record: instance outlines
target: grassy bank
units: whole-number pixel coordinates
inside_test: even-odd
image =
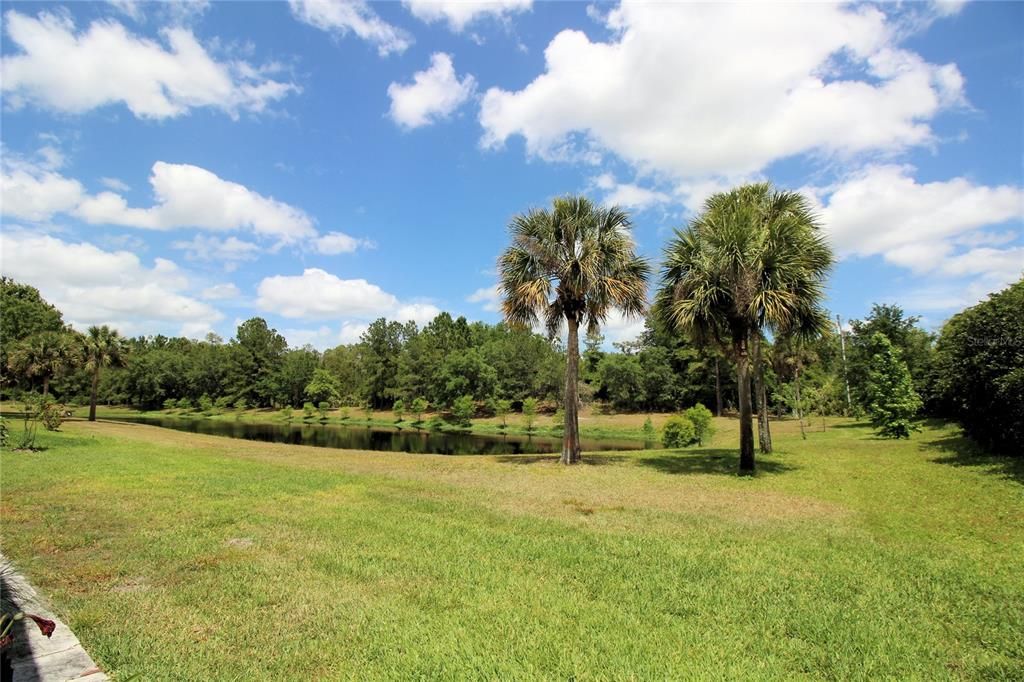
[[[878,441],[861,425],[842,423],[803,441],[791,427],[777,429],[778,453],[761,460],[761,475],[749,481],[735,477],[734,430],[725,422],[706,449],[588,455],[584,465],[566,470],[548,456],[458,457],[350,452],[232,440],[126,424],[69,422],[60,434],[41,434],[46,451],[2,453],[4,551],[46,593],[95,658],[117,678],[143,679],[507,678],[977,678],[1008,679],[1024,677],[1024,470],[969,455],[969,446],[949,427],[930,427],[911,442]]]

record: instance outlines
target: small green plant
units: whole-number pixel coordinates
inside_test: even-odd
[[[64,408],[60,405],[49,400],[43,400],[39,408],[39,418],[45,428],[50,431],[58,431],[64,420]]]
[[[320,401],[317,406],[318,411],[321,421],[327,421],[328,417],[328,413],[330,408],[330,403],[327,401]]]
[[[538,402],[536,398],[531,397],[524,400],[522,404],[522,412],[526,425],[527,431],[532,431],[538,408]]]
[[[915,390],[906,364],[901,358],[899,349],[893,347],[888,338],[880,333],[875,333],[871,340],[872,349],[874,353],[871,360],[867,385],[868,409],[872,425],[880,436],[894,439],[909,438],[911,432],[920,429],[911,420],[921,408],[922,402]]]
[[[342,405],[339,410],[339,421],[347,421],[350,417],[350,408],[346,405]]]
[[[393,405],[393,412],[395,416],[395,421],[400,423],[403,419],[405,406],[403,399],[397,399]]]
[[[681,415],[674,415],[668,419],[663,429],[662,436],[662,441],[665,448],[680,448],[688,446],[697,441],[695,428],[693,422],[685,416]]]
[[[424,397],[418,397],[413,400],[411,407],[412,413],[416,416],[415,423],[418,424],[422,423],[422,417],[429,407],[429,403]]]
[[[453,403],[451,410],[452,421],[457,425],[464,428],[471,426],[471,419],[475,412],[475,403],[472,396],[468,395],[464,395],[457,398]]]
[[[28,450],[35,449],[39,410],[35,405],[30,402],[26,402],[23,406],[21,415],[23,423],[23,429],[17,445],[17,449]]]
[[[234,401],[234,408],[240,412],[244,411],[248,409],[248,402],[243,396]]]
[[[308,421],[308,420],[312,419],[316,411],[316,408],[312,402],[306,401],[303,405],[304,419]]]
[[[285,405],[280,411],[283,418],[287,421],[291,421],[293,417],[293,409],[290,405]]]
[[[556,430],[564,428],[564,413],[561,407],[557,407],[552,415],[552,427]]]
[[[188,397],[183,397],[177,400],[177,407],[182,410],[191,410],[193,406],[192,402]]]
[[[174,398],[169,398],[163,401],[163,410],[172,410],[177,408],[177,402]]]
[[[694,428],[694,434],[698,444],[703,446],[705,442],[710,440],[714,433],[714,428],[712,423],[713,415],[711,411],[700,402],[685,411],[685,417],[690,420]]]
[[[8,446],[10,436],[8,427],[7,420],[0,416],[0,447],[5,448]]]
[[[430,420],[427,425],[428,429],[432,431],[440,431],[442,428],[444,423],[442,419],[439,415],[435,414]]]
[[[643,425],[642,430],[644,437],[645,442],[650,442],[654,440],[656,433],[650,415],[645,420]]]
[[[215,408],[219,411],[225,410],[231,406],[231,398],[228,396],[221,396],[215,400],[214,404]]]
[[[207,394],[203,394],[199,399],[198,403],[199,409],[205,416],[209,416],[213,414],[214,406],[213,400]]]
[[[503,430],[507,428],[507,417],[511,410],[511,401],[504,399],[500,399],[494,402],[494,414],[501,419],[501,427]]]

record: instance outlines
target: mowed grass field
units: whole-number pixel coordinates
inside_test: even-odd
[[[41,433],[42,452],[4,452],[1,457],[3,551],[46,594],[92,655],[116,679],[250,680],[259,679],[694,679],[1024,679],[1024,467],[974,456],[955,428],[933,424],[909,442],[878,441],[864,425],[836,421],[802,441],[793,422],[775,424],[776,454],[761,458],[759,476],[736,478],[736,422],[718,419],[716,439],[705,448],[587,455],[584,465],[564,469],[551,456],[457,457],[342,451],[231,440],[126,424],[70,422],[57,434]]]

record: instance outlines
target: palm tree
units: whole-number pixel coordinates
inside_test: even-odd
[[[740,409],[740,474],[752,474],[755,470],[752,419],[750,350],[755,336],[769,330],[779,337],[813,338],[827,331],[829,320],[820,305],[824,292],[824,282],[834,258],[807,200],[799,193],[775,190],[768,182],[742,186],[708,198],[703,212],[673,238],[666,249],[662,285],[657,295],[657,307],[675,329],[700,336],[711,336],[730,349],[736,362]]]
[[[82,338],[83,354],[86,362],[85,367],[93,372],[89,416],[89,421],[95,421],[98,385],[101,369],[107,366],[123,366],[127,350],[124,340],[117,331],[104,326],[91,326]]]
[[[578,416],[579,328],[584,323],[588,333],[596,333],[613,308],[630,317],[641,316],[646,308],[647,284],[650,268],[647,262],[636,254],[628,214],[618,207],[601,208],[580,195],[554,199],[551,210],[533,209],[512,219],[509,228],[513,242],[498,259],[505,320],[514,325],[533,325],[542,321],[551,337],[558,333],[564,320],[568,329],[565,384],[564,437],[561,463],[572,464],[580,460]]]
[[[42,378],[42,393],[44,397],[48,392],[50,381],[59,375],[74,362],[77,354],[75,346],[71,342],[71,337],[66,333],[49,331],[37,333],[22,342],[12,353],[8,361],[8,366],[11,371],[31,379]]]

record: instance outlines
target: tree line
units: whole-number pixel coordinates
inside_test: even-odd
[[[1023,399],[1021,283],[952,318],[936,336],[895,305],[875,305],[868,316],[843,331],[821,306],[823,282],[833,259],[804,198],[761,183],[713,196],[702,213],[670,241],[653,307],[645,305],[650,267],[633,253],[628,215],[618,209],[598,208],[580,196],[555,200],[551,210],[534,210],[516,218],[509,229],[512,243],[500,259],[505,322],[488,324],[442,313],[426,325],[382,319],[372,322],[359,341],[320,352],[311,347],[289,348],[283,336],[258,317],[243,322],[227,342],[211,333],[203,340],[154,336],[125,339],[104,325],[80,334],[65,326],[61,313],[30,286],[4,278],[0,282],[0,366],[6,370],[0,389],[7,398],[34,391],[67,402],[89,402],[91,418],[97,401],[150,408],[210,405],[245,408],[317,405],[456,412],[461,416],[542,407],[563,409],[567,426],[563,462],[578,461],[577,409],[587,403],[618,411],[677,412],[701,403],[718,414],[737,412],[741,418],[741,470],[752,470],[755,414],[759,450],[771,452],[770,416],[796,415],[802,427],[809,415],[869,415],[882,436],[908,437],[919,414],[956,417],[973,436],[995,449],[1019,451]],[[600,331],[610,309],[645,316],[644,332],[635,340],[606,347]]]

